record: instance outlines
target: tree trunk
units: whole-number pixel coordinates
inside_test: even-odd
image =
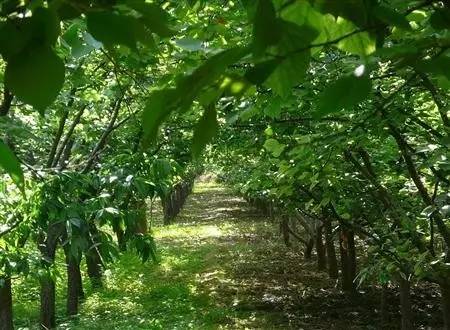
[[[339,239],[340,243],[340,248],[341,270],[341,275],[342,287],[343,291],[350,292],[350,294],[353,290],[353,280],[350,273],[350,269],[349,265],[350,263],[349,259],[348,242],[348,238],[347,231],[341,227],[341,231]]]
[[[48,273],[45,276],[41,277],[40,282],[41,286],[40,301],[40,308],[41,328],[46,329],[52,329],[56,327],[56,305],[55,300],[56,298],[55,281]],[[53,265],[54,263],[57,245],[58,241],[64,230],[64,226],[60,222],[55,224],[50,224],[47,230],[47,236],[44,242],[40,242],[39,246],[43,259],[44,264],[42,265],[47,269]]]
[[[283,240],[285,244],[287,247],[291,247],[290,237],[289,228],[289,217],[285,216],[283,216],[281,220],[280,227],[281,232],[283,237]]]
[[[399,282],[400,299],[401,317],[401,330],[412,330],[413,328],[412,306],[410,292],[410,282],[404,278],[400,277]]]
[[[310,260],[312,257],[312,252],[314,248],[314,239],[311,237],[308,241],[306,246],[304,254],[305,260]]]
[[[323,242],[323,226],[318,226],[316,234],[316,242],[317,262],[318,270],[321,271],[326,270],[326,253],[325,248]]]
[[[82,281],[80,267],[80,262],[73,257],[69,255],[66,260],[67,260],[67,275],[68,273],[67,282],[67,315],[70,316],[77,315],[79,307],[79,299],[83,297],[84,295],[82,287]]]
[[[89,227],[90,234],[90,238],[89,242],[91,246],[90,250],[85,254],[86,258],[87,272],[91,282],[93,288],[99,289],[103,287],[102,275],[103,275],[102,265],[103,265],[101,257],[98,250],[98,245],[101,244],[98,237],[99,233],[97,227],[92,223],[90,223]]]
[[[448,280],[446,281],[441,283],[440,285],[442,300],[442,307],[444,322],[444,329],[446,330],[450,330],[450,284]]]
[[[357,274],[357,268],[356,251],[355,240],[355,236],[353,231],[349,231],[347,232],[348,238],[348,242],[349,262],[349,271],[352,282],[353,289],[356,290],[356,286],[354,282],[355,279]]]
[[[170,194],[163,199],[162,198],[163,206],[163,211],[164,215],[163,222],[164,225],[170,225],[172,216],[172,194]]]
[[[103,275],[101,259],[96,248],[92,248],[86,255],[86,259],[87,271],[89,277],[93,288],[99,289],[98,288],[103,288],[102,274]]]
[[[330,277],[334,279],[338,279],[338,267],[336,254],[333,235],[332,230],[332,223],[331,219],[326,219],[325,224],[325,229],[326,247],[328,267],[328,272]]]
[[[0,278],[1,283],[0,288],[0,330],[13,330],[13,318],[12,299],[11,278]]]
[[[119,248],[122,252],[126,251],[126,246],[125,233],[123,229],[119,227],[114,230],[116,234]]]
[[[389,319],[388,308],[388,287],[385,283],[382,286],[381,296],[380,307],[380,323],[381,329],[386,329],[388,324]]]
[[[56,292],[55,291],[55,281],[51,277],[47,276],[41,280],[41,296],[40,301],[41,307],[40,305],[41,313],[40,311],[41,325],[41,329],[52,329],[56,327],[56,319],[55,314],[56,314],[55,310],[56,306],[55,299]]]
[[[136,209],[136,213],[135,220],[136,221],[135,228],[135,233],[140,234],[146,235],[148,232],[148,226],[146,210],[146,205],[145,200],[141,201],[140,201],[135,204]]]

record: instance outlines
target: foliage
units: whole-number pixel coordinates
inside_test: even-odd
[[[4,92],[0,107],[2,136],[0,146],[3,192],[0,233],[2,277],[7,279],[15,274],[25,274],[33,267],[49,270],[54,263],[51,242],[64,248],[70,264],[97,251],[103,265],[116,259],[120,251],[133,246],[143,260],[158,259],[145,215],[146,205],[175,193],[179,182],[190,181],[207,163],[221,172],[221,177],[251,201],[284,219],[302,222],[305,233],[296,236],[305,243],[326,226],[328,241],[346,243],[348,233],[355,233],[371,261],[363,266],[359,279],[384,284],[389,281],[427,281],[441,285],[444,300],[450,301],[449,264],[450,257],[448,137],[448,91],[450,86],[449,1],[384,1],[380,0],[324,1],[257,0],[227,1],[152,1],[128,0],[106,1],[0,1],[0,79]],[[287,239],[294,232],[287,227]]]

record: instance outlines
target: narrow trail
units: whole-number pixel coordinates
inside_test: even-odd
[[[345,305],[345,300],[334,287],[335,283],[328,280],[326,274],[316,273],[314,263],[304,262],[298,248],[287,249],[281,242],[276,225],[254,211],[241,199],[234,196],[225,188],[212,184],[197,184],[184,209],[173,225],[163,227],[156,218],[154,229],[154,234],[161,258],[159,265],[150,263],[142,264],[132,253],[126,255],[106,273],[106,289],[100,292],[91,292],[83,305],[79,319],[63,324],[62,329],[372,329],[359,323],[371,324],[366,318],[358,316],[358,307]],[[365,299],[363,305],[371,304],[370,299]]]

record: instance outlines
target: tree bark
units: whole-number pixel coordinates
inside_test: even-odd
[[[412,306],[410,292],[410,281],[400,277],[399,282],[400,299],[401,317],[401,330],[413,330],[413,325]]]
[[[3,94],[3,100],[0,106],[0,117],[7,116],[11,108],[12,103],[14,96],[6,87],[4,87]]]
[[[82,280],[80,268],[80,262],[75,258],[66,252],[67,272],[67,298],[66,311],[68,316],[73,316],[78,314],[79,306],[79,300],[84,297],[84,294],[82,286]]]
[[[148,226],[146,210],[146,205],[145,200],[142,200],[135,203],[136,213],[135,222],[136,220],[135,227],[135,233],[144,235],[148,233]]]
[[[66,123],[69,113],[69,109],[70,105],[68,103],[68,106],[64,111],[60,119],[58,128],[51,147],[48,158],[46,166],[47,168],[51,166],[53,162],[59,143],[64,132],[65,123]],[[74,98],[70,99],[74,101]]]
[[[118,117],[121,106],[124,97],[123,93],[118,99],[113,101],[112,104],[113,109],[110,120],[107,127],[101,136],[94,148],[91,152],[89,157],[84,168],[83,167],[82,173],[87,173],[94,167],[96,158],[104,146],[106,145],[109,135],[116,129],[115,124]]]
[[[312,252],[314,248],[314,239],[312,238],[310,238],[307,243],[304,254],[305,260],[311,260],[312,256]]]
[[[332,224],[331,219],[326,219],[325,222],[325,231],[326,247],[328,267],[328,272],[330,277],[334,279],[338,278],[338,267],[336,254],[333,235],[332,230]]]
[[[408,143],[398,129],[394,125],[390,124],[388,125],[390,133],[395,139],[399,149],[405,162],[408,172],[416,187],[425,205],[430,206],[435,206],[435,204],[428,192],[417,169],[410,152]],[[434,211],[431,216],[439,231],[445,243],[446,247],[446,256],[445,258],[446,262],[450,262],[450,230],[439,213]]]
[[[69,129],[64,138],[59,145],[59,147],[56,151],[54,157],[53,157],[51,166],[54,167],[58,164],[62,155],[74,132],[76,127],[80,122],[84,112],[87,107],[87,105],[83,105],[79,110],[76,115],[72,123],[69,128]]]
[[[356,255],[354,245],[354,234],[345,229],[341,227],[340,242],[341,270],[342,289],[347,292],[351,294],[356,294],[356,289],[354,281],[356,274]]]
[[[56,327],[56,305],[55,301],[56,297],[56,287],[55,280],[48,274],[40,279],[41,288],[40,299],[40,308],[41,328],[46,329],[52,329]],[[64,229],[64,225],[60,223],[53,223],[55,224],[50,224],[47,230],[47,236],[45,240],[40,242],[39,246],[43,259],[43,266],[48,269],[50,267],[54,264],[55,257],[58,241]]]
[[[74,137],[73,139],[72,137],[68,142],[64,149],[62,156],[60,157],[59,166],[60,170],[62,170],[66,169],[69,163],[69,159],[70,159],[72,153],[72,149],[74,145],[75,141]]]
[[[348,267],[349,265],[349,271],[352,287],[352,291],[356,292],[356,284],[354,281],[356,277],[357,273],[357,268],[356,251],[355,240],[355,236],[353,231],[347,231],[348,241],[349,262]]]
[[[282,234],[284,243],[287,247],[291,247],[290,237],[289,228],[289,217],[285,216],[283,216],[280,223],[280,230]]]
[[[0,288],[0,330],[13,330],[13,320],[12,297],[12,287],[10,278],[1,278],[3,284]]]
[[[56,327],[56,318],[55,314],[56,314],[55,310],[56,306],[55,299],[55,286],[56,288],[55,282],[52,278],[48,277],[41,279],[41,296],[40,301],[41,307],[40,305],[41,313],[40,311],[41,325],[41,329],[52,329]]]
[[[126,251],[126,244],[125,233],[123,229],[118,226],[114,229],[114,230],[116,234],[118,245],[121,252],[122,250],[122,252]]]
[[[86,262],[88,275],[90,279],[93,288],[94,288],[98,289],[103,287],[102,275],[103,275],[101,259],[99,255],[97,250],[93,247],[86,255]]]
[[[325,248],[323,242],[323,227],[321,224],[317,229],[316,238],[316,242],[317,262],[317,266],[319,271],[327,270],[326,269],[326,253]]]

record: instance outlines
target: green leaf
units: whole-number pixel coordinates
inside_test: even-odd
[[[192,154],[194,158],[198,158],[205,147],[216,135],[219,129],[219,125],[217,119],[217,114],[216,110],[214,106],[210,106],[205,109],[204,114],[196,126],[194,133],[192,145]]]
[[[74,19],[80,16],[82,14],[81,13],[80,9],[76,8],[76,4],[73,4],[69,2],[62,2],[64,3],[59,3],[57,7],[58,15],[59,16],[61,20],[67,20]]]
[[[150,30],[158,35],[163,38],[170,37],[174,35],[174,31],[168,27],[168,16],[166,12],[157,5],[152,3],[145,2],[133,0],[127,1],[127,5],[139,12],[142,16],[142,21]]]
[[[0,165],[10,176],[14,182],[19,188],[24,193],[24,175],[21,167],[19,161],[15,155],[10,149],[4,142],[0,140]]]
[[[376,17],[386,24],[391,25],[407,30],[411,30],[411,27],[408,20],[403,15],[391,8],[383,5],[376,5],[378,6],[374,7],[372,11],[375,16]]]
[[[351,75],[339,79],[327,87],[319,96],[318,106],[316,116],[322,116],[347,108],[354,106],[367,98],[371,91],[372,85],[370,78],[366,76],[358,77]]]
[[[90,53],[95,48],[82,39],[80,34],[83,27],[81,21],[76,21],[68,27],[62,36],[62,40],[70,47],[71,51],[71,55],[76,58],[84,56]]]
[[[143,132],[142,142],[145,148],[154,142],[157,136],[159,127],[162,123],[170,114],[174,108],[174,103],[178,97],[175,89],[166,89],[164,90],[159,90],[152,93],[148,99],[143,112],[142,122]]]
[[[60,23],[58,17],[54,11],[43,7],[38,7],[35,11],[32,16],[31,21],[31,28],[33,32],[33,41],[40,45],[44,45],[49,46],[54,45],[56,41],[60,34]]]
[[[423,21],[427,19],[427,15],[428,16],[426,12],[422,10],[414,10],[414,11],[410,13],[407,15],[407,19],[410,21],[416,22],[418,23]]]
[[[281,32],[278,20],[276,16],[276,12],[273,4],[271,0],[257,0],[258,2],[254,19],[253,34],[253,53],[256,58],[264,54],[265,50],[270,46],[278,43],[281,36]]]
[[[372,54],[376,49],[376,41],[370,36],[368,32],[357,32],[358,28],[351,22],[344,19],[340,17],[337,21],[338,31],[338,37],[347,36],[342,40],[338,42],[337,47],[342,50],[356,55],[365,56]]]
[[[297,1],[285,7],[281,14],[281,18],[286,21],[294,23],[300,26],[309,26],[313,28],[317,31],[322,31],[324,27],[324,16],[313,8],[307,1]],[[316,35],[317,40],[318,35]]]
[[[248,48],[234,47],[221,52],[209,58],[191,74],[180,79],[177,84],[177,93],[180,97],[180,108],[188,108],[204,88],[218,80],[218,79],[229,66],[235,63],[248,53]]]
[[[284,98],[286,98],[291,94],[292,88],[300,83],[304,79],[305,75],[310,63],[310,56],[308,52],[304,52],[291,56],[282,61],[275,69],[267,81],[267,85],[271,87],[277,94]]]
[[[329,0],[319,0],[312,2],[317,9],[323,13],[327,13],[331,14],[336,17],[340,17],[344,18],[349,21],[353,22],[353,24],[361,28],[363,28],[367,26],[369,14],[367,11],[368,6],[365,0],[347,0],[343,1]]]
[[[440,9],[436,9],[434,13],[431,15],[430,19],[430,23],[433,28],[437,30],[446,29],[450,29],[450,9],[446,8],[442,8]]]
[[[163,179],[169,176],[172,172],[172,167],[170,162],[166,159],[158,159],[153,162],[153,170],[156,177],[163,178]]]
[[[102,11],[98,12],[92,12],[87,15],[87,26],[90,33],[95,39],[103,43],[107,47],[118,45],[124,45],[132,49],[136,49],[136,44],[139,39],[143,29],[143,25],[137,18],[130,16],[118,14],[107,11]]]
[[[41,111],[51,104],[56,98],[63,85],[65,73],[65,67],[63,62],[54,52],[50,47],[39,47],[38,48],[26,49],[19,54],[11,58],[8,62],[5,71],[5,81],[6,85],[13,93],[17,98]]]
[[[264,144],[264,148],[270,152],[271,152],[274,157],[279,157],[284,150],[286,146],[285,145],[278,142],[277,140],[273,139],[267,139]]]
[[[248,69],[244,76],[249,82],[256,85],[260,85],[266,81],[268,77],[272,74],[280,62],[281,61],[277,59],[273,59],[275,60],[270,60],[262,62],[256,63],[252,68]]]
[[[417,64],[417,69],[424,72],[431,73],[437,76],[443,76],[447,78],[448,79],[450,79],[450,56],[441,55],[441,56],[434,58],[430,60],[422,61]]]
[[[142,141],[144,146],[147,146],[156,139],[158,128],[173,110],[184,110],[189,108],[197,97],[201,97],[201,92],[210,84],[214,83],[221,75],[229,65],[234,63],[248,53],[248,49],[239,47],[235,47],[224,51],[217,54],[208,59],[190,75],[184,77],[178,81],[176,88],[161,90],[153,92],[149,98],[143,113],[143,127],[144,133]]]
[[[0,22],[0,54],[6,59],[20,52],[27,44],[32,35],[30,26],[29,19],[25,20],[15,21],[9,20],[5,22]]]
[[[283,101],[281,97],[277,96],[279,97],[272,97],[269,101],[266,108],[264,110],[264,114],[272,119],[279,118],[281,114],[283,109],[282,104],[283,106]]]
[[[283,35],[280,43],[277,49],[278,56],[282,58],[270,76],[267,81],[267,85],[273,89],[276,93],[284,98],[289,96],[293,87],[299,84],[304,78],[309,67],[311,54],[310,50],[308,47],[313,40],[318,36],[318,31],[307,25],[300,26],[290,22],[282,22]]]

